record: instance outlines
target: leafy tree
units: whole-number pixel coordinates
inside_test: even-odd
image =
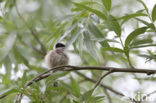
[[[142,0],[76,0],[37,0],[39,1],[31,0],[0,0],[0,60],[0,102],[3,103],[108,103],[143,103],[143,101],[151,102],[148,98],[156,94],[155,82],[154,84],[156,70],[151,70],[155,65],[156,61],[155,48],[156,27],[155,26],[156,16],[156,3],[154,0],[150,0],[151,4],[155,4],[154,6],[148,5]],[[58,42],[63,42],[68,46],[67,51],[70,57],[71,65],[65,66],[62,66],[70,68],[64,70],[64,68],[58,67],[47,70],[44,61],[44,57],[49,50],[53,49],[53,46]],[[133,80],[133,85],[127,80]],[[149,81],[151,86],[145,86]],[[58,86],[54,86],[55,82],[57,82]],[[51,71],[56,71],[53,73],[49,74]],[[125,88],[131,88],[131,91]],[[147,91],[152,88],[152,91]]]

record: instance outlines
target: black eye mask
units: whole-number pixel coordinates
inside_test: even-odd
[[[65,45],[61,43],[57,43],[55,46],[55,48],[57,48],[64,47],[65,49]]]

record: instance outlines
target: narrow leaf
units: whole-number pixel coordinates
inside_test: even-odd
[[[16,35],[14,34],[10,34],[5,43],[4,42],[4,46],[1,48],[0,49],[0,61],[4,59],[8,54],[12,48],[14,44],[16,37]]]
[[[86,101],[91,97],[94,90],[95,89],[92,89],[86,92],[82,95],[82,100],[85,101]]]
[[[147,13],[149,14],[148,8],[147,7],[145,3],[141,0],[136,0],[139,2],[143,5]]]
[[[107,22],[110,30],[113,30],[117,35],[118,36],[120,37],[121,35],[121,28],[117,20],[116,19],[116,18],[111,15],[108,16],[108,21]]]
[[[141,16],[146,16],[148,15],[140,12],[135,12],[137,13],[129,14],[128,14],[117,19],[122,20],[123,20],[122,23],[123,24],[130,19],[133,18]]]
[[[105,7],[109,12],[111,8],[111,0],[102,0],[102,2]]]
[[[102,35],[104,34],[97,28],[99,27],[97,27],[92,23],[88,23],[88,27],[90,32],[91,33],[95,36],[93,37],[100,38],[105,38],[106,35]],[[108,45],[107,41],[100,41],[99,43],[104,47],[109,47],[109,43]]]
[[[103,38],[104,37],[102,33],[94,24],[90,22],[89,24],[88,22],[88,27],[90,32],[97,38]]]
[[[80,3],[77,3],[73,2],[74,5],[80,8],[82,8],[91,12],[95,14],[101,18],[105,20],[106,20],[106,18],[105,13],[104,15],[101,11],[94,9],[93,9],[84,5]]]
[[[88,32],[86,31],[82,34],[84,34],[84,42],[88,51],[92,57],[96,60],[97,60],[97,56],[96,49],[93,47],[95,47],[93,42],[92,41]]]
[[[156,19],[156,4],[155,4],[152,11],[152,20],[155,21]]]
[[[113,47],[101,47],[101,50],[114,52],[119,52],[124,53],[124,51],[122,49]]]
[[[81,33],[80,34],[81,30],[78,28],[74,33],[71,38],[66,44],[66,47],[70,47],[68,46],[71,45],[73,43],[74,43]]]
[[[80,95],[80,89],[78,83],[72,78],[70,79],[71,81],[72,88],[74,92],[76,97],[79,97]]]
[[[145,32],[148,27],[143,27],[139,28],[135,30],[129,34],[125,41],[125,46],[127,47],[131,42],[131,41],[139,35]]]
[[[18,90],[14,88],[10,89],[8,89],[0,93],[0,97],[9,95],[10,94],[18,92]]]
[[[153,23],[148,23],[148,22],[138,18],[134,18],[137,20],[141,22],[153,30],[155,30],[155,27]]]

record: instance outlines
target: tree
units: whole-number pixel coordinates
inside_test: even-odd
[[[109,0],[80,0],[76,1],[72,0],[42,0],[38,1],[30,0],[0,0],[0,8],[1,12],[0,23],[1,24],[0,29],[0,82],[0,102],[3,103],[49,103],[105,103],[126,103],[130,102],[137,103],[142,103],[143,101],[152,102],[149,98],[155,95],[156,92],[154,83],[156,70],[152,70],[152,65],[154,68],[156,62],[155,49],[155,39],[156,29],[155,25],[156,17],[156,5],[154,0],[148,2],[152,2],[153,6],[145,4],[145,1],[139,0],[134,1],[130,0],[123,1]],[[64,42],[67,46],[71,61],[71,65],[55,67],[48,70],[47,69],[44,63],[44,57],[48,51],[52,49],[56,42]],[[58,86],[53,86],[54,82],[58,82]],[[153,7],[150,12],[149,7]],[[68,67],[68,69],[61,68],[63,67]],[[49,74],[50,70],[54,73]]]

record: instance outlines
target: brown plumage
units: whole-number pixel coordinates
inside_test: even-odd
[[[51,69],[53,67],[63,65],[67,65],[69,63],[69,59],[67,55],[64,51],[65,45],[61,43],[57,43],[54,50],[49,51],[47,55],[45,57],[45,61],[48,68]]]

